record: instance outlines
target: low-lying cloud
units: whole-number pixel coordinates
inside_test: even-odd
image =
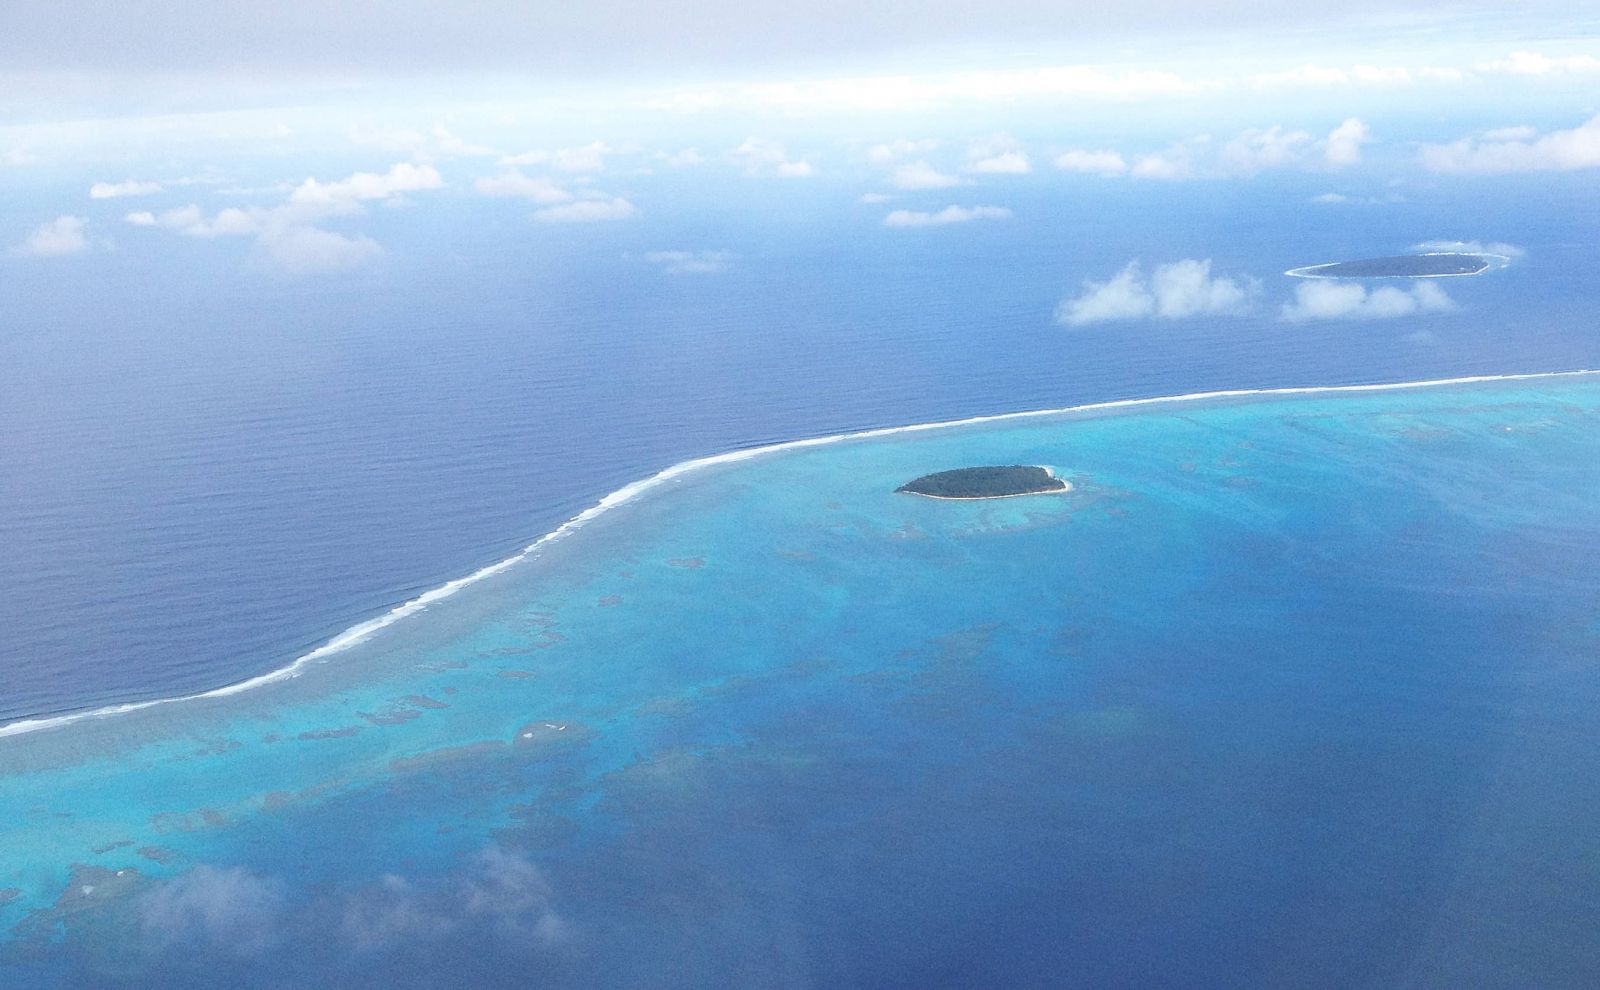
[[[961,185],[965,182],[958,177],[940,172],[925,161],[920,160],[897,167],[890,177],[890,184],[900,190],[926,190],[948,188]]]
[[[281,885],[239,867],[216,867],[201,865],[181,876],[163,884],[144,896],[138,904],[139,921],[145,934],[160,946],[180,946],[191,952],[200,947],[241,956],[257,953],[278,939],[285,905]]]
[[[588,223],[621,220],[631,218],[637,214],[637,208],[627,199],[620,197],[588,199],[537,210],[533,215],[535,220],[545,223]]]
[[[86,221],[78,216],[64,215],[38,226],[23,242],[9,249],[8,254],[13,257],[26,258],[47,258],[67,256],[86,252],[90,245],[85,233]]]
[[[96,182],[90,187],[89,194],[92,199],[105,199],[149,195],[163,191],[163,187],[159,182],[129,180],[121,182]]]
[[[1282,307],[1281,318],[1293,322],[1332,319],[1368,320],[1443,313],[1455,309],[1455,304],[1436,282],[1418,281],[1410,287],[1382,286],[1370,289],[1359,283],[1328,279],[1309,279],[1296,286],[1294,299]]]
[[[643,257],[647,262],[660,268],[663,273],[673,275],[716,274],[727,271],[730,266],[733,256],[730,252],[721,250],[693,251],[672,250],[647,252]]]
[[[1600,114],[1573,128],[1542,133],[1527,127],[1506,128],[1440,145],[1425,145],[1420,152],[1423,166],[1432,172],[1496,174],[1543,171],[1568,171],[1600,167]]]
[[[1012,218],[1012,211],[1002,207],[984,206],[962,207],[955,204],[935,212],[896,210],[888,214],[883,221],[884,226],[892,228],[916,228],[965,223],[980,220],[995,220]]]
[[[1056,321],[1069,326],[1081,326],[1095,323],[1156,318],[1174,320],[1203,316],[1238,315],[1249,311],[1259,291],[1259,282],[1248,277],[1224,277],[1211,275],[1211,260],[1185,259],[1156,267],[1147,275],[1137,261],[1130,262],[1112,278],[1104,281],[1086,280],[1079,295],[1061,301],[1056,310]]]
[[[273,267],[291,274],[329,273],[355,268],[383,253],[379,243],[362,234],[348,235],[326,229],[320,224],[331,218],[360,214],[367,203],[394,204],[406,193],[441,188],[444,182],[433,165],[398,163],[385,173],[357,172],[340,181],[322,182],[310,177],[294,188],[285,201],[274,207],[229,207],[210,215],[194,204],[161,212],[139,211],[127,214],[124,219],[132,225],[164,228],[192,238],[252,237],[260,253]]]

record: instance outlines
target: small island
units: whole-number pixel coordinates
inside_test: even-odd
[[[1415,255],[1386,257],[1338,262],[1290,269],[1285,275],[1308,278],[1430,278],[1477,275],[1487,271],[1499,257],[1490,255],[1455,253],[1430,253]]]
[[[1064,492],[1070,489],[1069,484],[1053,475],[1049,468],[1029,465],[971,467],[943,471],[919,477],[899,487],[895,491],[939,499],[964,500],[999,498]]]

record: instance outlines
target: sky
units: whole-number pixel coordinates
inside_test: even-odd
[[[672,175],[719,183],[732,176],[785,183],[842,183],[889,228],[910,232],[1010,218],[1006,184],[1084,178],[1107,183],[1233,183],[1292,171],[1326,178],[1320,206],[1375,204],[1402,195],[1406,183],[1600,168],[1600,17],[1573,3],[1400,5],[1354,0],[1335,5],[1253,0],[1217,5],[1141,0],[1114,5],[1010,0],[982,6],[935,0],[900,5],[699,3],[474,4],[237,2],[217,7],[184,0],[110,7],[70,0],[45,8],[8,5],[0,19],[0,190],[12,203],[0,220],[0,264],[34,264],[99,254],[162,238],[247,246],[248,262],[295,278],[353,271],[385,253],[363,216],[462,194],[520,209],[536,230],[628,223],[653,208],[633,190]],[[1131,291],[1135,310],[1160,314],[1160,271],[1101,274]],[[707,275],[726,263],[711,254],[660,258],[674,273]]]

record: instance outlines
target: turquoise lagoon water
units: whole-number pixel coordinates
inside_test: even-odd
[[[1580,374],[1381,390],[1219,397],[1022,417],[799,446],[676,472],[463,589],[281,678],[244,690],[7,735],[0,793],[0,972],[6,985],[145,986],[1581,986],[1600,980],[1600,798],[1591,773],[1600,760],[1600,379]],[[893,494],[906,478],[982,462],[1046,464],[1075,485],[1070,494],[965,503]]]

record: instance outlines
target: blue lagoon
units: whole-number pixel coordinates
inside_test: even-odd
[[[1388,387],[1225,394],[1114,404],[784,444],[683,465],[619,492],[526,552],[364,626],[280,673],[205,696],[8,726],[0,804],[0,972],[9,986],[444,985],[1539,986],[1600,980],[1590,929],[1600,903],[1600,809],[1589,771],[1599,762],[1600,378],[1582,373]],[[1043,465],[1071,487],[1048,498],[938,501],[895,494],[904,480],[963,464]]]

